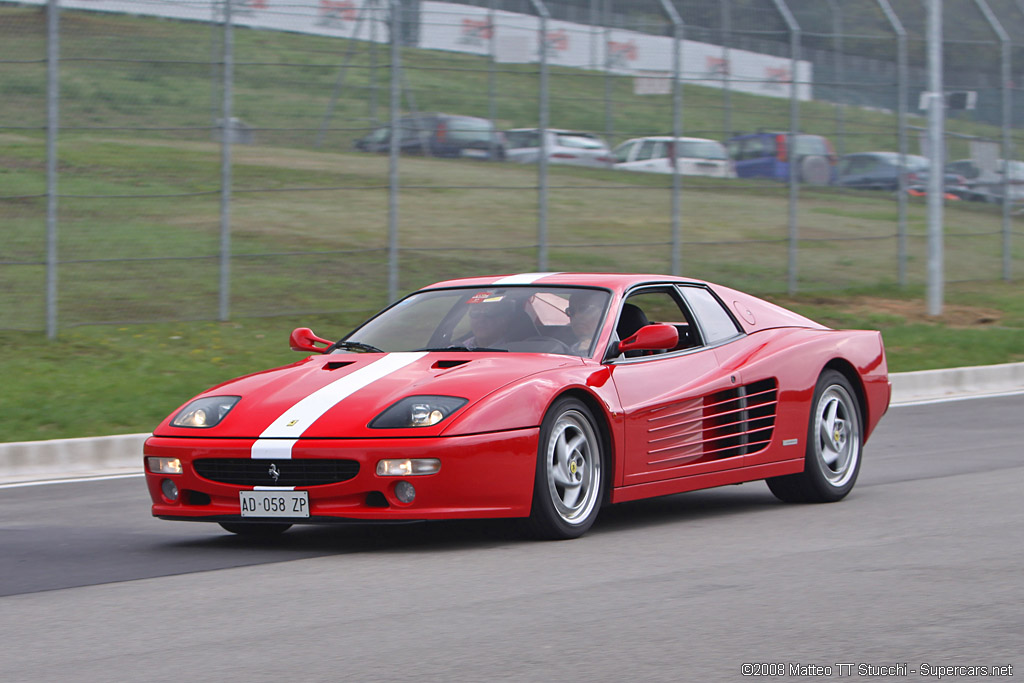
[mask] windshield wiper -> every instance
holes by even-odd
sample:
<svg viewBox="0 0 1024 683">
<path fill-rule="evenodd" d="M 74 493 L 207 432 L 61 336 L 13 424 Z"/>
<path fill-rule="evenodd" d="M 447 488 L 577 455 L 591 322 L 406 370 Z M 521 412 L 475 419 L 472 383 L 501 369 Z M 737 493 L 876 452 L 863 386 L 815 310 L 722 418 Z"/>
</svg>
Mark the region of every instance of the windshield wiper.
<svg viewBox="0 0 1024 683">
<path fill-rule="evenodd" d="M 374 346 L 358 342 L 346 341 L 337 341 L 325 351 L 328 352 L 338 349 L 349 350 L 364 353 L 384 353 L 384 351 Z"/>
<path fill-rule="evenodd" d="M 447 347 L 431 347 L 416 349 L 416 351 L 427 352 L 442 352 L 446 351 L 465 352 L 507 352 L 507 349 L 479 347 L 470 348 L 465 346 L 449 346 Z"/>
</svg>

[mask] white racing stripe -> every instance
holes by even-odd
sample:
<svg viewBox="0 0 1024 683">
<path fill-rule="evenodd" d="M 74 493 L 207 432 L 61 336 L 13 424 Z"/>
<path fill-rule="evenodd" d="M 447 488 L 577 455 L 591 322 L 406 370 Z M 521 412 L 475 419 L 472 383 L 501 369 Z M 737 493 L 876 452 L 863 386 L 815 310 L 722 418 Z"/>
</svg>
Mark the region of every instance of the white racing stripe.
<svg viewBox="0 0 1024 683">
<path fill-rule="evenodd" d="M 262 437 L 255 442 L 251 448 L 251 459 L 289 459 L 292 457 L 291 452 L 292 448 L 298 439 L 266 439 Z"/>
<path fill-rule="evenodd" d="M 288 409 L 272 422 L 251 448 L 251 458 L 256 459 L 287 459 L 291 457 L 291 451 L 298 438 L 314 423 L 328 411 L 353 393 L 425 356 L 426 352 L 391 353 L 340 378 L 305 397 Z"/>
<path fill-rule="evenodd" d="M 560 274 L 559 272 L 542 272 L 538 273 L 523 273 L 502 278 L 492 284 L 494 285 L 514 285 L 531 284 L 543 277 Z"/>
</svg>

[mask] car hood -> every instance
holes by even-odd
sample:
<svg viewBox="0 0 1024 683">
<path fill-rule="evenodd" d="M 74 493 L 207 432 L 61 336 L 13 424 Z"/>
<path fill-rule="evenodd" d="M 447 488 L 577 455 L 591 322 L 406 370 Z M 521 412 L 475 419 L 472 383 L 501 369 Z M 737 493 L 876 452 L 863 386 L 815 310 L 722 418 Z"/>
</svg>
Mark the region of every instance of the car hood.
<svg viewBox="0 0 1024 683">
<path fill-rule="evenodd" d="M 217 386 L 195 397 L 220 396 L 240 396 L 239 400 L 219 425 L 207 429 L 175 427 L 169 423 L 179 411 L 172 413 L 153 433 L 157 436 L 228 438 L 368 438 L 439 435 L 459 415 L 470 411 L 490 394 L 508 385 L 536 374 L 566 366 L 579 367 L 583 362 L 580 358 L 552 354 L 442 352 L 410 352 L 402 353 L 335 354 L 311 357 L 291 365 L 239 378 Z M 367 425 L 387 408 L 403 398 L 416 395 L 440 395 L 464 398 L 469 400 L 457 413 L 434 427 L 395 429 L 371 429 Z"/>
</svg>

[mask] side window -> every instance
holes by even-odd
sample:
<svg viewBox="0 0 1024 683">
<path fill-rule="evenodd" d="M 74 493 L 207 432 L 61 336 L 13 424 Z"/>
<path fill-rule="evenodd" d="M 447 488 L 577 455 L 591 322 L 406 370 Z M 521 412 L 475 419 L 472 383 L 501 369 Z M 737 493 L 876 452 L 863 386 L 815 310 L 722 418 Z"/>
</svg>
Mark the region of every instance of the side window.
<svg viewBox="0 0 1024 683">
<path fill-rule="evenodd" d="M 631 150 L 635 147 L 636 143 L 634 142 L 629 142 L 621 145 L 616 148 L 614 154 L 616 163 L 623 163 L 629 161 L 629 157 Z"/>
<path fill-rule="evenodd" d="M 650 140 L 643 141 L 636 157 L 637 160 L 648 160 L 653 158 L 654 153 L 657 142 Z"/>
<path fill-rule="evenodd" d="M 762 135 L 745 139 L 742 143 L 741 159 L 745 160 L 756 159 L 766 156 L 770 156 L 775 153 L 766 149 L 766 139 Z"/>
<path fill-rule="evenodd" d="M 703 334 L 705 343 L 711 345 L 729 339 L 739 334 L 741 330 L 737 326 L 735 322 L 719 300 L 708 290 L 701 287 L 681 287 L 684 296 L 694 315 Z"/>
<path fill-rule="evenodd" d="M 384 126 L 376 129 L 369 134 L 366 139 L 367 142 L 376 143 L 385 143 L 389 141 L 391 131 L 390 126 Z"/>
<path fill-rule="evenodd" d="M 679 332 L 679 342 L 674 351 L 696 346 L 690 325 L 691 317 L 687 314 L 685 305 L 672 285 L 644 289 L 629 295 L 624 302 L 616 327 L 617 336 L 621 340 L 633 335 L 642 327 L 655 323 L 673 324 Z M 651 352 L 629 351 L 626 356 L 647 355 Z"/>
<path fill-rule="evenodd" d="M 749 160 L 758 156 L 758 143 L 757 139 L 751 138 L 740 141 L 740 149 L 738 159 L 741 160 Z"/>
</svg>

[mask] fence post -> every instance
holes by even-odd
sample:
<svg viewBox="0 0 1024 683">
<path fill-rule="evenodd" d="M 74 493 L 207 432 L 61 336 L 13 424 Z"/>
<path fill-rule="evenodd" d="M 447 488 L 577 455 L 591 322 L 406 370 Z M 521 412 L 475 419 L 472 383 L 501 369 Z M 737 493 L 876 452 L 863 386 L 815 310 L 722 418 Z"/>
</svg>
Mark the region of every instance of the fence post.
<svg viewBox="0 0 1024 683">
<path fill-rule="evenodd" d="M 550 14 L 542 0 L 530 0 L 539 17 L 539 51 L 540 58 L 539 73 L 539 118 L 538 122 L 539 134 L 538 187 L 538 272 L 547 271 L 548 263 L 548 231 L 547 220 L 548 198 L 548 142 L 547 138 L 549 105 L 548 98 L 547 24 Z"/>
<path fill-rule="evenodd" d="M 58 290 L 57 286 L 58 270 L 58 185 L 57 140 L 59 124 L 59 57 L 60 53 L 59 34 L 59 0 L 48 0 L 47 9 L 47 122 L 46 145 L 47 209 L 46 232 L 46 303 L 47 337 L 55 340 L 57 333 Z"/>
<path fill-rule="evenodd" d="M 488 118 L 497 131 L 496 120 L 497 116 L 496 93 L 496 20 L 495 0 L 488 0 L 488 23 L 489 29 L 488 44 L 489 48 L 488 69 Z M 491 160 L 497 159 L 497 141 L 496 136 L 490 135 L 489 154 Z"/>
<path fill-rule="evenodd" d="M 1009 163 L 1013 156 L 1010 132 L 1012 124 L 1011 97 L 1010 87 L 1011 79 L 1011 45 L 1009 36 L 990 8 L 985 0 L 974 0 L 1000 42 L 1001 46 L 1002 150 L 1002 156 L 1004 160 L 1002 216 L 1003 255 L 1002 272 L 1004 281 L 1009 282 L 1011 278 L 1011 246 L 1010 233 L 1011 229 L 1010 172 Z"/>
<path fill-rule="evenodd" d="M 843 49 L 843 18 L 841 8 L 837 0 L 827 0 L 832 13 L 833 27 L 833 38 L 835 45 L 836 67 L 836 79 L 841 89 L 845 84 L 845 63 Z M 845 153 L 845 105 L 841 96 L 837 96 L 835 105 L 837 134 L 837 156 L 842 157 Z"/>
<path fill-rule="evenodd" d="M 375 2 L 370 10 L 369 63 L 370 61 L 369 72 L 370 85 L 369 94 L 369 114 L 372 127 L 378 124 L 377 106 L 378 108 L 377 63 L 377 38 L 378 6 Z"/>
<path fill-rule="evenodd" d="M 797 221 L 798 186 L 797 167 L 795 153 L 796 136 L 799 132 L 799 114 L 797 73 L 799 62 L 800 28 L 789 8 L 784 0 L 772 0 L 786 24 L 790 34 L 791 67 L 790 86 L 790 132 L 787 145 L 787 158 L 789 162 L 789 240 L 788 267 L 788 283 L 787 290 L 790 295 L 796 294 L 798 286 L 798 251 L 799 231 Z"/>
<path fill-rule="evenodd" d="M 230 211 L 232 184 L 232 140 L 233 56 L 233 35 L 232 0 L 224 0 L 224 16 L 223 91 L 221 133 L 221 184 L 220 229 L 219 320 L 224 321 L 229 320 L 230 310 L 230 262 L 231 256 Z"/>
<path fill-rule="evenodd" d="M 943 217 L 944 149 L 944 122 L 945 108 L 943 79 L 942 0 L 927 0 L 927 55 L 929 86 L 928 132 L 930 165 L 927 204 L 928 210 L 927 313 L 931 316 L 941 315 L 943 307 L 944 267 Z"/>
<path fill-rule="evenodd" d="M 663 9 L 673 25 L 673 59 L 672 74 L 673 120 L 672 173 L 671 224 L 671 275 L 681 276 L 681 177 L 678 164 L 680 138 L 682 131 L 682 97 L 681 71 L 682 45 L 684 25 L 678 12 L 668 0 L 660 0 Z"/>
<path fill-rule="evenodd" d="M 902 23 L 893 10 L 888 0 L 876 0 L 885 15 L 897 37 L 897 85 L 898 137 L 900 168 L 905 170 L 908 144 L 907 133 L 907 36 Z M 901 287 L 905 287 L 907 283 L 907 207 L 906 174 L 902 171 L 898 176 L 898 282 Z"/>
<path fill-rule="evenodd" d="M 604 0 L 603 12 L 604 34 L 604 77 L 603 81 L 604 92 L 605 136 L 609 145 L 615 147 L 614 132 L 614 115 L 612 105 L 612 54 L 610 49 L 611 37 L 611 0 Z"/>
<path fill-rule="evenodd" d="M 722 73 L 722 79 L 724 122 L 724 138 L 732 135 L 731 73 L 730 49 L 731 37 L 731 0 L 720 0 L 721 38 L 724 66 Z"/>
<path fill-rule="evenodd" d="M 388 243 L 388 303 L 398 300 L 399 265 L 398 260 L 399 172 L 400 115 L 401 81 L 400 50 L 401 31 L 400 0 L 390 0 L 389 34 L 390 52 L 390 97 L 389 184 Z"/>
</svg>

